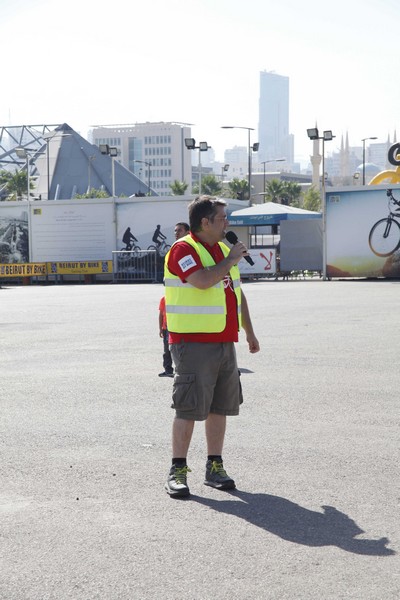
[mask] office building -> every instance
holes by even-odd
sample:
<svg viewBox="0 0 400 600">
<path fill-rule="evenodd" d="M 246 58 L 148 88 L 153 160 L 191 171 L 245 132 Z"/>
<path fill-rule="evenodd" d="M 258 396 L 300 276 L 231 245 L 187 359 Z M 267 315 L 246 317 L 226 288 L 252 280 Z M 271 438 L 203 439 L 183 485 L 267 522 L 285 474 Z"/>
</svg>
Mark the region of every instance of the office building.
<svg viewBox="0 0 400 600">
<path fill-rule="evenodd" d="M 151 122 L 122 125 L 100 125 L 92 127 L 89 136 L 93 144 L 108 144 L 118 149 L 118 159 L 120 163 L 145 182 L 150 181 L 150 188 L 160 195 L 171 195 L 170 185 L 174 180 L 183 181 L 191 185 L 191 152 L 185 148 L 184 139 L 191 136 L 191 130 L 189 126 L 183 123 L 167 122 L 149 123 Z"/>
<path fill-rule="evenodd" d="M 259 150 L 259 161 L 268 160 L 285 157 L 285 166 L 289 171 L 294 161 L 294 136 L 289 133 L 289 78 L 272 72 L 262 71 L 260 75 L 259 120 L 258 132 Z"/>
</svg>

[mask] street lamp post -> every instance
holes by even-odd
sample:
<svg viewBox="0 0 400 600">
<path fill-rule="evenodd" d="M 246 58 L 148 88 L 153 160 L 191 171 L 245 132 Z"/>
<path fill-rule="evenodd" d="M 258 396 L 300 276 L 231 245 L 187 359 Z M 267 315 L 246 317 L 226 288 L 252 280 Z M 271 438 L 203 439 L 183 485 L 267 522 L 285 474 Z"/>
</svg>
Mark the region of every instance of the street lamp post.
<svg viewBox="0 0 400 600">
<path fill-rule="evenodd" d="M 230 164 L 225 164 L 225 165 L 221 167 L 221 182 L 223 185 L 224 177 L 224 173 L 226 173 L 229 169 Z"/>
<path fill-rule="evenodd" d="M 192 150 L 199 149 L 199 161 L 198 165 L 199 175 L 199 195 L 201 195 L 202 187 L 201 189 L 202 179 L 202 175 L 201 152 L 206 151 L 212 146 L 208 146 L 207 142 L 199 142 L 198 146 L 195 145 L 195 138 L 185 138 L 185 145 L 187 149 Z"/>
<path fill-rule="evenodd" d="M 151 167 L 151 163 L 148 162 L 143 160 L 134 160 L 133 162 L 141 163 L 146 165 L 148 170 L 148 193 L 150 196 L 150 185 Z"/>
<path fill-rule="evenodd" d="M 330 141 L 335 137 L 330 130 L 323 131 L 323 135 L 319 136 L 318 128 L 307 129 L 307 134 L 310 140 L 322 140 L 322 178 L 321 182 L 322 196 L 322 217 L 323 257 L 323 280 L 326 280 L 326 260 L 327 250 L 326 246 L 327 242 L 326 237 L 326 201 L 325 178 L 325 142 Z"/>
<path fill-rule="evenodd" d="M 238 126 L 223 126 L 220 128 L 227 129 L 243 129 L 248 131 L 248 175 L 249 201 L 251 198 L 251 174 L 252 166 L 251 168 L 252 160 L 252 151 L 258 151 L 259 147 L 259 143 L 255 143 L 251 146 L 250 136 L 250 132 L 255 130 L 254 128 Z"/>
<path fill-rule="evenodd" d="M 110 156 L 112 160 L 111 170 L 112 170 L 112 196 L 114 199 L 116 194 L 115 191 L 115 159 L 118 154 L 118 149 L 115 147 L 111 147 L 107 144 L 99 144 L 99 149 L 101 153 L 101 154 Z"/>
<path fill-rule="evenodd" d="M 51 199 L 50 198 L 50 155 L 49 157 L 50 151 L 49 146 L 52 139 L 57 138 L 71 137 L 73 134 L 62 133 L 60 134 L 56 132 L 48 134 L 43 136 L 43 138 L 46 144 L 46 153 L 47 175 L 47 200 Z M 54 168 L 53 173 L 54 175 Z"/>
<path fill-rule="evenodd" d="M 365 142 L 368 140 L 375 140 L 378 138 L 375 136 L 371 136 L 373 137 L 367 137 L 362 139 L 363 146 L 363 150 L 362 169 L 362 184 L 365 185 Z"/>
<path fill-rule="evenodd" d="M 279 158 L 275 159 L 268 159 L 270 160 L 261 161 L 261 164 L 263 164 L 263 186 L 264 198 L 264 202 L 265 204 L 265 200 L 266 180 L 266 169 L 265 165 L 268 163 L 270 163 L 286 161 L 286 158 Z"/>
<path fill-rule="evenodd" d="M 94 154 L 89 156 L 88 157 L 88 185 L 87 192 L 89 195 L 91 188 L 91 168 L 92 162 L 96 159 L 96 155 Z"/>
<path fill-rule="evenodd" d="M 27 199 L 29 202 L 30 190 L 30 164 L 29 153 L 25 150 L 27 149 L 20 147 L 22 148 L 16 148 L 15 151 L 18 157 L 26 160 L 27 176 Z"/>
</svg>

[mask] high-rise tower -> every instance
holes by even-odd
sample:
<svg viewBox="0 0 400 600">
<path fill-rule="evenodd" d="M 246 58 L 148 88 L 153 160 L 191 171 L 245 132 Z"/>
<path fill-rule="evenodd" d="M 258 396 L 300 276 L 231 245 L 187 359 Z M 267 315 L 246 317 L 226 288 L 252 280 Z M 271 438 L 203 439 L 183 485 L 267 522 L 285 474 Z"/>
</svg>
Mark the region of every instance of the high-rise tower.
<svg viewBox="0 0 400 600">
<path fill-rule="evenodd" d="M 258 138 L 260 143 L 259 152 L 261 161 L 284 157 L 286 158 L 286 164 L 289 168 L 293 163 L 294 157 L 294 150 L 293 135 L 289 134 L 289 78 L 272 72 L 262 71 L 260 77 L 259 116 Z"/>
</svg>

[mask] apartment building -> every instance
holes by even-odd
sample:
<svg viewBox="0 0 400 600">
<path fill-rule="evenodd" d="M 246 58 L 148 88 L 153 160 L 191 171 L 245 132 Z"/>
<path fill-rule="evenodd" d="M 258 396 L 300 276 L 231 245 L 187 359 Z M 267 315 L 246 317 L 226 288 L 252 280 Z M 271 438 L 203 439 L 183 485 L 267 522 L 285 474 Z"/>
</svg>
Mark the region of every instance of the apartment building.
<svg viewBox="0 0 400 600">
<path fill-rule="evenodd" d="M 123 125 L 97 125 L 92 127 L 89 133 L 89 139 L 94 145 L 105 144 L 117 148 L 118 153 L 117 160 L 153 189 L 158 195 L 171 195 L 170 185 L 174 180 L 183 181 L 191 185 L 191 151 L 186 149 L 184 139 L 191 137 L 191 129 L 187 124 L 174 122 L 161 122 L 153 123 L 148 122 Z"/>
</svg>

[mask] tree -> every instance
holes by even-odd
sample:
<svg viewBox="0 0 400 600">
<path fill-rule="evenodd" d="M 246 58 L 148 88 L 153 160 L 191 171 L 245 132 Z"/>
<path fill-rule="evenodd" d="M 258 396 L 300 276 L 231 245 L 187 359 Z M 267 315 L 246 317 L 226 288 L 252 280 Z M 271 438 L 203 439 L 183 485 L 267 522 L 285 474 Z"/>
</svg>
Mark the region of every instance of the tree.
<svg viewBox="0 0 400 600">
<path fill-rule="evenodd" d="M 299 183 L 295 182 L 289 182 L 283 182 L 282 204 L 284 204 L 295 207 L 300 208 L 300 200 L 302 193 L 302 189 Z"/>
<path fill-rule="evenodd" d="M 207 174 L 202 177 L 201 182 L 201 193 L 204 194 L 214 196 L 219 196 L 222 190 L 222 184 L 217 178 L 214 174 Z M 193 193 L 198 195 L 199 191 L 199 185 L 196 183 L 193 187 Z"/>
<path fill-rule="evenodd" d="M 321 209 L 321 199 L 319 191 L 313 186 L 311 186 L 308 191 L 304 195 L 303 204 L 303 208 L 307 210 L 315 211 L 319 212 Z"/>
<path fill-rule="evenodd" d="M 266 192 L 265 197 L 266 201 L 268 202 L 272 201 L 273 202 L 281 203 L 281 200 L 284 193 L 284 183 L 275 178 L 268 181 L 266 185 L 265 192 Z"/>
<path fill-rule="evenodd" d="M 232 181 L 228 182 L 229 189 L 233 197 L 236 197 L 237 199 L 244 200 L 247 195 L 248 197 L 248 181 L 245 179 L 234 178 Z"/>
<path fill-rule="evenodd" d="M 171 185 L 170 183 L 170 188 L 174 196 L 183 195 L 185 195 L 185 193 L 188 187 L 188 185 L 185 181 L 174 180 L 174 181 Z"/>
<path fill-rule="evenodd" d="M 110 194 L 106 191 L 101 189 L 89 188 L 91 189 L 87 192 L 83 194 L 77 194 L 73 197 L 77 199 L 99 198 L 109 198 Z"/>
<path fill-rule="evenodd" d="M 6 193 L 6 200 L 21 200 L 23 196 L 27 196 L 27 172 L 24 170 L 16 170 L 13 173 L 9 171 L 5 170 L 0 171 L 0 185 Z M 30 190 L 34 188 L 34 184 L 30 178 Z"/>
</svg>

